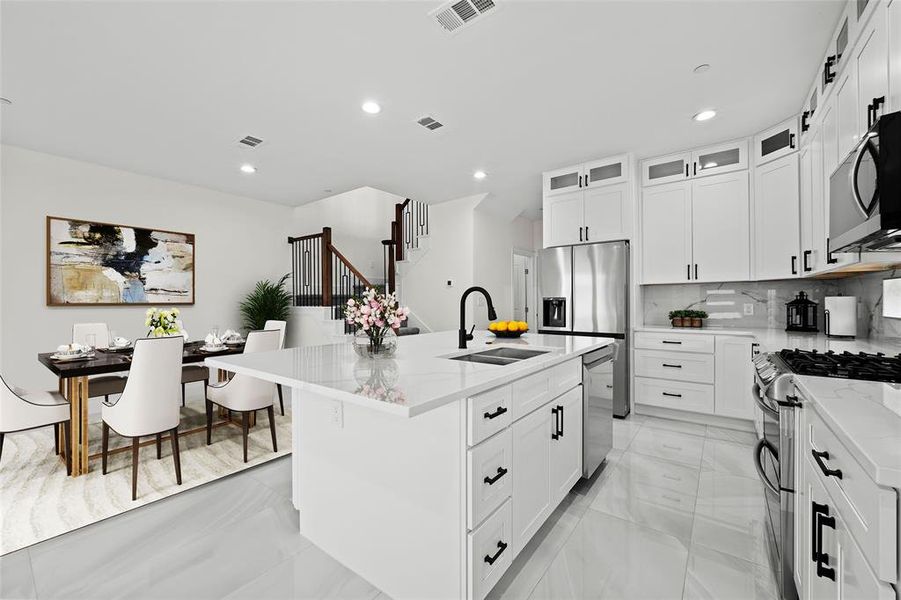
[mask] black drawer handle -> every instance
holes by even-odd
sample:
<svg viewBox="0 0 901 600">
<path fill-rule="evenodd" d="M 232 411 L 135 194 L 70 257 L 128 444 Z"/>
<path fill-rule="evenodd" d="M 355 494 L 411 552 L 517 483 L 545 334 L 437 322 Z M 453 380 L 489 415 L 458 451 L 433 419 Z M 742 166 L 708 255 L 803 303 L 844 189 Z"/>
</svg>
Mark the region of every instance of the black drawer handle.
<svg viewBox="0 0 901 600">
<path fill-rule="evenodd" d="M 677 368 L 681 369 L 682 367 L 682 365 L 676 365 L 664 363 L 662 363 L 663 368 L 664 367 L 671 368 Z"/>
<path fill-rule="evenodd" d="M 835 518 L 829 515 L 829 506 L 812 502 L 812 558 L 816 565 L 816 576 L 830 579 L 835 582 L 835 569 L 828 566 L 830 558 L 828 554 L 822 551 L 822 526 L 826 526 L 835 529 L 836 525 Z"/>
<path fill-rule="evenodd" d="M 662 395 L 665 396 L 679 398 L 683 397 L 682 396 L 681 394 L 677 394 L 665 392 L 662 392 Z"/>
<path fill-rule="evenodd" d="M 824 461 L 829 459 L 829 453 L 826 451 L 811 450 L 813 456 L 817 464 L 825 476 L 832 476 L 842 480 L 843 476 L 841 469 L 831 469 L 826 465 Z"/>
<path fill-rule="evenodd" d="M 487 555 L 484 557 L 484 561 L 489 565 L 493 565 L 498 559 L 505 550 L 507 548 L 508 544 L 501 541 L 497 543 L 498 550 L 493 556 Z"/>
<path fill-rule="evenodd" d="M 493 419 L 507 412 L 508 410 L 506 407 L 499 406 L 494 413 L 484 412 L 483 418 L 488 419 Z"/>
<path fill-rule="evenodd" d="M 552 415 L 554 415 L 554 430 L 551 436 L 551 440 L 556 440 L 560 438 L 560 433 L 559 416 L 558 407 L 553 407 L 551 410 Z"/>
<path fill-rule="evenodd" d="M 494 477 L 490 477 L 486 476 L 483 481 L 489 485 L 492 485 L 500 479 L 506 474 L 507 474 L 508 470 L 502 467 L 498 467 L 497 473 Z"/>
<path fill-rule="evenodd" d="M 680 341 L 676 341 L 662 340 L 663 345 L 664 344 L 669 344 L 680 345 L 683 343 Z"/>
</svg>

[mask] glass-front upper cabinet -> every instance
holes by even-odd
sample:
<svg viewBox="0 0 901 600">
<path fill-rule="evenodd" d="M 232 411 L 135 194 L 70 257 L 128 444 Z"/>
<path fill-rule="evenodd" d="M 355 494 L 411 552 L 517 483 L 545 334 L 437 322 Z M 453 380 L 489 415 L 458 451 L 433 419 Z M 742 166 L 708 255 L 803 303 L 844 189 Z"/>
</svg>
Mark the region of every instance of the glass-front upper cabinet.
<svg viewBox="0 0 901 600">
<path fill-rule="evenodd" d="M 760 165 L 797 151 L 798 129 L 798 118 L 794 117 L 755 136 L 753 148 L 756 165 Z"/>
<path fill-rule="evenodd" d="M 691 171 L 692 176 L 696 177 L 725 173 L 733 171 L 747 169 L 748 165 L 748 141 L 743 139 L 713 146 L 693 151 L 691 157 L 692 166 Z"/>
<path fill-rule="evenodd" d="M 629 164 L 627 155 L 621 155 L 583 164 L 582 168 L 584 179 L 584 187 L 592 188 L 607 185 L 622 183 L 629 179 Z"/>
<path fill-rule="evenodd" d="M 559 194 L 581 189 L 583 185 L 582 165 L 578 165 L 569 167 L 543 173 L 543 191 L 545 196 Z"/>
<path fill-rule="evenodd" d="M 690 177 L 690 167 L 692 155 L 686 152 L 643 160 L 641 164 L 642 176 L 642 185 L 645 186 L 661 184 L 684 180 Z"/>
</svg>

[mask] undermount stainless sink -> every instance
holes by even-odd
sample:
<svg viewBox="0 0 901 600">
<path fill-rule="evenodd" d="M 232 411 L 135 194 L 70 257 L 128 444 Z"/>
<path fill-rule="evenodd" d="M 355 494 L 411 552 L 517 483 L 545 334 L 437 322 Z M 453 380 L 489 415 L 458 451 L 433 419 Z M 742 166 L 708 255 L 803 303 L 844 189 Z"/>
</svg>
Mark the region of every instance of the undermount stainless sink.
<svg viewBox="0 0 901 600">
<path fill-rule="evenodd" d="M 450 357 L 451 360 L 455 360 L 485 364 L 490 364 L 502 366 L 511 364 L 523 360 L 548 353 L 550 351 L 544 350 L 538 350 L 502 347 L 492 349 L 458 356 Z"/>
</svg>

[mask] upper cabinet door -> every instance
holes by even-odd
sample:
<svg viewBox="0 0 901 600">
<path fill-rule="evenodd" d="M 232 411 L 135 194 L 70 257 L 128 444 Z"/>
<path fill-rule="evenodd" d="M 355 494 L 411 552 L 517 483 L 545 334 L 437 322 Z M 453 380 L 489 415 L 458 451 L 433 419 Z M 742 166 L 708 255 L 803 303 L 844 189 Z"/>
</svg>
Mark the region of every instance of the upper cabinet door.
<svg viewBox="0 0 901 600">
<path fill-rule="evenodd" d="M 569 167 L 543 173 L 543 195 L 547 196 L 565 193 L 583 188 L 583 177 L 581 165 Z"/>
<path fill-rule="evenodd" d="M 584 237 L 586 242 L 596 242 L 629 239 L 631 217 L 629 197 L 630 193 L 630 186 L 627 182 L 617 185 L 600 187 L 596 189 L 590 189 L 583 192 L 584 220 Z"/>
<path fill-rule="evenodd" d="M 689 182 L 681 182 L 662 186 L 655 186 L 642 191 L 641 239 L 642 283 L 682 283 L 691 280 L 691 187 Z"/>
<path fill-rule="evenodd" d="M 759 280 L 793 278 L 800 274 L 799 172 L 798 154 L 795 153 L 757 168 L 755 174 L 755 278 Z"/>
<path fill-rule="evenodd" d="M 682 153 L 648 159 L 641 162 L 642 178 L 642 185 L 645 186 L 668 183 L 686 180 L 690 175 L 689 171 L 691 159 L 691 153 Z"/>
<path fill-rule="evenodd" d="M 886 105 L 888 89 L 888 69 L 885 13 L 879 12 L 872 20 L 863 32 L 855 56 L 857 76 L 858 98 L 858 133 L 862 136 L 879 116 L 886 113 Z"/>
<path fill-rule="evenodd" d="M 838 163 L 842 162 L 845 156 L 853 150 L 860 138 L 860 131 L 858 125 L 858 103 L 856 69 L 856 65 L 853 61 L 847 67 L 838 82 L 836 87 L 835 98 Z"/>
<path fill-rule="evenodd" d="M 886 10 L 886 38 L 888 42 L 889 80 L 889 95 L 887 112 L 901 111 L 901 0 L 890 0 Z"/>
<path fill-rule="evenodd" d="M 692 176 L 715 175 L 734 171 L 748 169 L 748 144 L 746 139 L 731 142 L 709 147 L 692 152 L 691 160 L 692 164 L 691 171 Z"/>
<path fill-rule="evenodd" d="M 749 176 L 747 170 L 698 180 L 692 182 L 692 278 L 697 281 L 741 281 L 750 279 L 750 249 Z"/>
<path fill-rule="evenodd" d="M 779 158 L 796 151 L 798 136 L 798 119 L 794 117 L 755 136 L 754 143 L 755 164 L 760 165 Z"/>
<path fill-rule="evenodd" d="M 584 187 L 591 188 L 601 186 L 617 184 L 627 181 L 629 177 L 629 166 L 628 155 L 622 155 L 606 159 L 585 163 L 582 169 L 584 176 Z"/>
<path fill-rule="evenodd" d="M 576 191 L 551 197 L 544 200 L 544 207 L 543 220 L 544 246 L 549 247 L 579 243 L 584 241 L 583 222 L 583 191 Z"/>
</svg>

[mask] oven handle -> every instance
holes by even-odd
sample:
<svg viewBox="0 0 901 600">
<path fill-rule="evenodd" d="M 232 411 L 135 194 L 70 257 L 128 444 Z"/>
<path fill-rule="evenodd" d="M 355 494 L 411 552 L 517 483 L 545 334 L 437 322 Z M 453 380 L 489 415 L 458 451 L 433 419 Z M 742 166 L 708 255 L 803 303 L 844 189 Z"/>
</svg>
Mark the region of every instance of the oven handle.
<svg viewBox="0 0 901 600">
<path fill-rule="evenodd" d="M 769 450 L 778 459 L 778 455 L 771 443 L 770 443 L 765 439 L 760 439 L 754 449 L 754 464 L 760 478 L 769 490 L 778 496 L 780 493 L 780 489 L 772 484 L 767 477 L 761 462 L 761 456 L 764 449 Z"/>
<path fill-rule="evenodd" d="M 766 413 L 768 413 L 775 418 L 779 419 L 779 412 L 775 409 L 766 404 L 761 397 L 759 393 L 755 393 L 754 396 L 755 401 L 760 408 Z"/>
</svg>

